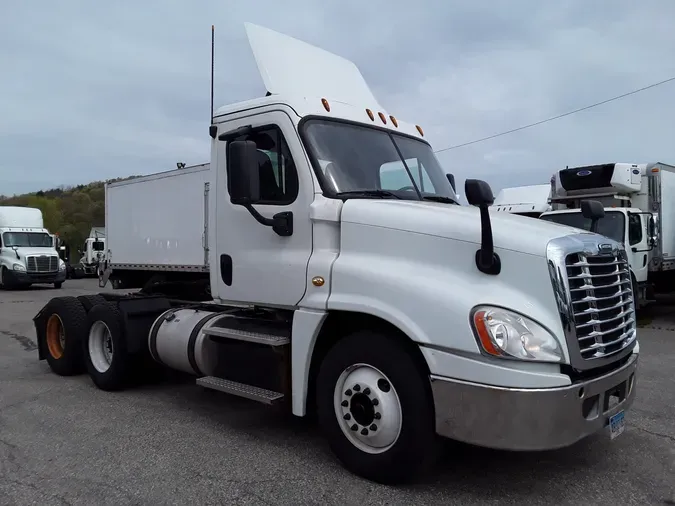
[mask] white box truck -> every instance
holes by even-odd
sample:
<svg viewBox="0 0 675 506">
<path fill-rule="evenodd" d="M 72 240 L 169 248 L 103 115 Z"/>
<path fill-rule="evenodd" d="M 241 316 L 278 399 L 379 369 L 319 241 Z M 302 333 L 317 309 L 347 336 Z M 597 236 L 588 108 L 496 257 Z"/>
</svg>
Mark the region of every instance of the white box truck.
<svg viewBox="0 0 675 506">
<path fill-rule="evenodd" d="M 438 435 L 488 447 L 516 450 L 542 450 L 567 446 L 604 429 L 614 438 L 624 431 L 626 411 L 634 401 L 639 349 L 632 305 L 620 319 L 601 317 L 589 333 L 586 319 L 596 301 L 610 296 L 594 292 L 598 272 L 627 258 L 622 244 L 583 230 L 488 210 L 494 196 L 486 182 L 467 179 L 464 189 L 469 206 L 461 206 L 421 127 L 401 121 L 378 103 L 354 63 L 276 32 L 247 23 L 246 30 L 268 95 L 218 109 L 208 130 L 211 140 L 210 164 L 199 175 L 176 172 L 108 188 L 107 217 L 110 278 L 124 279 L 129 288 L 149 283 L 131 271 L 174 281 L 172 288 L 208 275 L 208 301 L 187 300 L 144 290 L 124 295 L 117 291 L 86 297 L 52 299 L 34 318 L 41 356 L 57 374 L 73 374 L 85 369 L 97 387 L 110 391 L 128 386 L 144 359 L 195 375 L 197 385 L 269 404 L 280 404 L 299 417 L 315 412 L 334 453 L 351 472 L 378 482 L 397 483 L 423 472 L 435 457 Z M 592 265 L 583 293 L 574 286 L 579 264 Z M 627 272 L 619 270 L 612 279 L 631 295 Z M 57 359 L 48 351 L 59 342 L 63 335 L 65 353 Z M 208 200 L 198 193 L 209 182 Z"/>
<path fill-rule="evenodd" d="M 495 199 L 494 203 L 490 207 L 491 211 L 504 212 L 537 218 L 543 213 L 552 209 L 549 202 L 550 192 L 550 184 L 543 185 L 533 185 L 505 188 L 500 191 Z"/>
<path fill-rule="evenodd" d="M 581 203 L 590 199 L 598 201 L 604 206 L 604 217 L 597 221 L 597 232 L 625 245 L 634 292 L 639 306 L 651 301 L 657 292 L 672 292 L 675 288 L 675 167 L 661 162 L 636 164 L 628 163 L 613 163 L 568 168 L 558 171 L 551 180 L 551 202 L 554 210 L 543 214 L 541 218 L 548 221 L 590 230 L 592 221 L 581 214 Z"/>
<path fill-rule="evenodd" d="M 26 288 L 34 284 L 53 284 L 56 289 L 61 287 L 66 278 L 66 264 L 60 259 L 55 245 L 54 238 L 44 226 L 42 213 L 40 209 L 20 206 L 0 206 L 0 286 L 4 288 Z"/>
<path fill-rule="evenodd" d="M 207 163 L 123 181 L 105 184 L 106 241 L 108 246 L 101 273 L 103 287 L 109 278 L 115 288 L 146 286 L 148 282 L 156 283 L 160 281 L 203 280 L 208 282 L 208 204 L 210 171 Z"/>
</svg>

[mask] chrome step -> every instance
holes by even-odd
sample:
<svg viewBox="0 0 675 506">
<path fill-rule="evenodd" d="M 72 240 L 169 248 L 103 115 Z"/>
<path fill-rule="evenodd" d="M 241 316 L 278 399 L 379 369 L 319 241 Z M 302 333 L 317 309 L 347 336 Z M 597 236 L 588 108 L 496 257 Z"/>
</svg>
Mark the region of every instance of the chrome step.
<svg viewBox="0 0 675 506">
<path fill-rule="evenodd" d="M 197 385 L 207 388 L 215 390 L 260 402 L 266 404 L 271 405 L 283 399 L 284 395 L 281 393 L 229 380 L 211 376 L 205 376 L 196 380 Z"/>
<path fill-rule="evenodd" d="M 273 346 L 282 346 L 290 343 L 290 338 L 285 336 L 248 331 L 244 330 L 214 326 L 203 329 L 205 335 L 249 342 Z"/>
</svg>

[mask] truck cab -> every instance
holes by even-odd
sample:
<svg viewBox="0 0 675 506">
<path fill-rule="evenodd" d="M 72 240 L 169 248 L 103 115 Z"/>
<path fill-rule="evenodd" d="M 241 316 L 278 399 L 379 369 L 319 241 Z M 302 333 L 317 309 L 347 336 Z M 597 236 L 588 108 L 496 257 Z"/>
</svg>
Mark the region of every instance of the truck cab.
<svg viewBox="0 0 675 506">
<path fill-rule="evenodd" d="M 80 260 L 79 262 L 85 276 L 97 276 L 99 263 L 105 258 L 105 243 L 106 241 L 104 237 L 88 237 L 83 244 L 82 249 L 77 252 L 80 254 Z"/>
<path fill-rule="evenodd" d="M 217 109 L 207 130 L 212 140 L 209 167 L 171 171 L 115 184 L 106 190 L 106 248 L 110 254 L 102 282 L 133 273 L 162 274 L 169 281 L 185 284 L 208 275 L 209 301 L 185 300 L 186 287 L 174 299 L 165 293 L 100 294 L 92 298 L 51 300 L 34 319 L 41 354 L 60 375 L 74 370 L 78 356 L 65 361 L 51 356 L 49 343 L 57 344 L 58 318 L 73 325 L 62 334 L 75 341 L 94 384 L 107 391 L 125 387 L 140 356 L 196 376 L 197 385 L 269 404 L 283 403 L 297 417 L 315 413 L 334 453 L 350 471 L 378 482 L 396 483 L 421 473 L 433 461 L 439 436 L 487 447 L 515 450 L 539 450 L 565 447 L 606 428 L 614 438 L 625 429 L 625 413 L 635 398 L 639 348 L 627 270 L 614 268 L 625 263 L 626 253 L 622 243 L 580 229 L 488 210 L 494 199 L 487 182 L 470 179 L 463 184 L 468 206 L 459 205 L 453 178 L 443 170 L 421 125 L 402 121 L 378 102 L 353 62 L 269 29 L 247 24 L 246 29 L 267 96 Z M 597 301 L 611 305 L 613 310 L 599 315 Z M 607 294 L 602 283 L 607 280 L 621 289 Z"/>
<path fill-rule="evenodd" d="M 0 206 L 0 287 L 27 287 L 34 283 L 45 284 L 52 284 L 59 289 L 66 277 L 66 264 L 59 257 L 55 247 L 54 238 L 44 226 L 41 210 L 35 208 L 8 206 Z"/>
</svg>

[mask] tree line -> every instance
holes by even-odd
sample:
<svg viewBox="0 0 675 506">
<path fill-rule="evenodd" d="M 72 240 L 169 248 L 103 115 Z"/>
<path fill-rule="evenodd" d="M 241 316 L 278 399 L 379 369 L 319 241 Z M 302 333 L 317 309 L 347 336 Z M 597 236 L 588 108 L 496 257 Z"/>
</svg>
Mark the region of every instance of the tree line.
<svg viewBox="0 0 675 506">
<path fill-rule="evenodd" d="M 71 249 L 72 262 L 78 260 L 77 250 L 81 248 L 92 227 L 105 227 L 105 182 L 99 181 L 84 185 L 66 186 L 19 195 L 7 196 L 0 195 L 0 206 L 17 206 L 37 208 L 42 211 L 45 227 L 51 233 L 55 233 L 69 245 Z M 139 176 L 113 179 L 107 182 L 121 181 L 134 178 Z"/>
</svg>

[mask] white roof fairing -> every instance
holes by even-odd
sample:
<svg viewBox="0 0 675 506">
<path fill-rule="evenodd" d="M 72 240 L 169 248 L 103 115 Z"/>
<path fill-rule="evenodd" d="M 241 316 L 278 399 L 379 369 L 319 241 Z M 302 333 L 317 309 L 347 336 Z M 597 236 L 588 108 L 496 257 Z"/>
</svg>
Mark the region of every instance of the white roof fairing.
<svg viewBox="0 0 675 506">
<path fill-rule="evenodd" d="M 245 23 L 246 33 L 262 79 L 270 95 L 218 107 L 214 115 L 216 124 L 228 120 L 225 116 L 233 117 L 248 115 L 249 111 L 263 107 L 290 108 L 296 115 L 294 119 L 296 123 L 302 118 L 313 116 L 345 120 L 366 125 L 371 125 L 406 134 L 427 141 L 414 124 L 404 122 L 397 118 L 397 125 L 393 124 L 389 115 L 378 102 L 356 65 L 347 59 L 286 35 L 251 23 Z M 330 106 L 328 111 L 322 103 L 325 98 Z M 369 118 L 368 109 L 373 113 L 373 119 Z M 384 122 L 378 113 L 384 114 Z"/>
<path fill-rule="evenodd" d="M 342 57 L 289 36 L 251 23 L 245 23 L 246 33 L 262 79 L 267 91 L 273 94 L 320 98 L 341 102 L 352 105 L 373 108 L 383 111 L 361 73 L 354 63 Z"/>
</svg>

